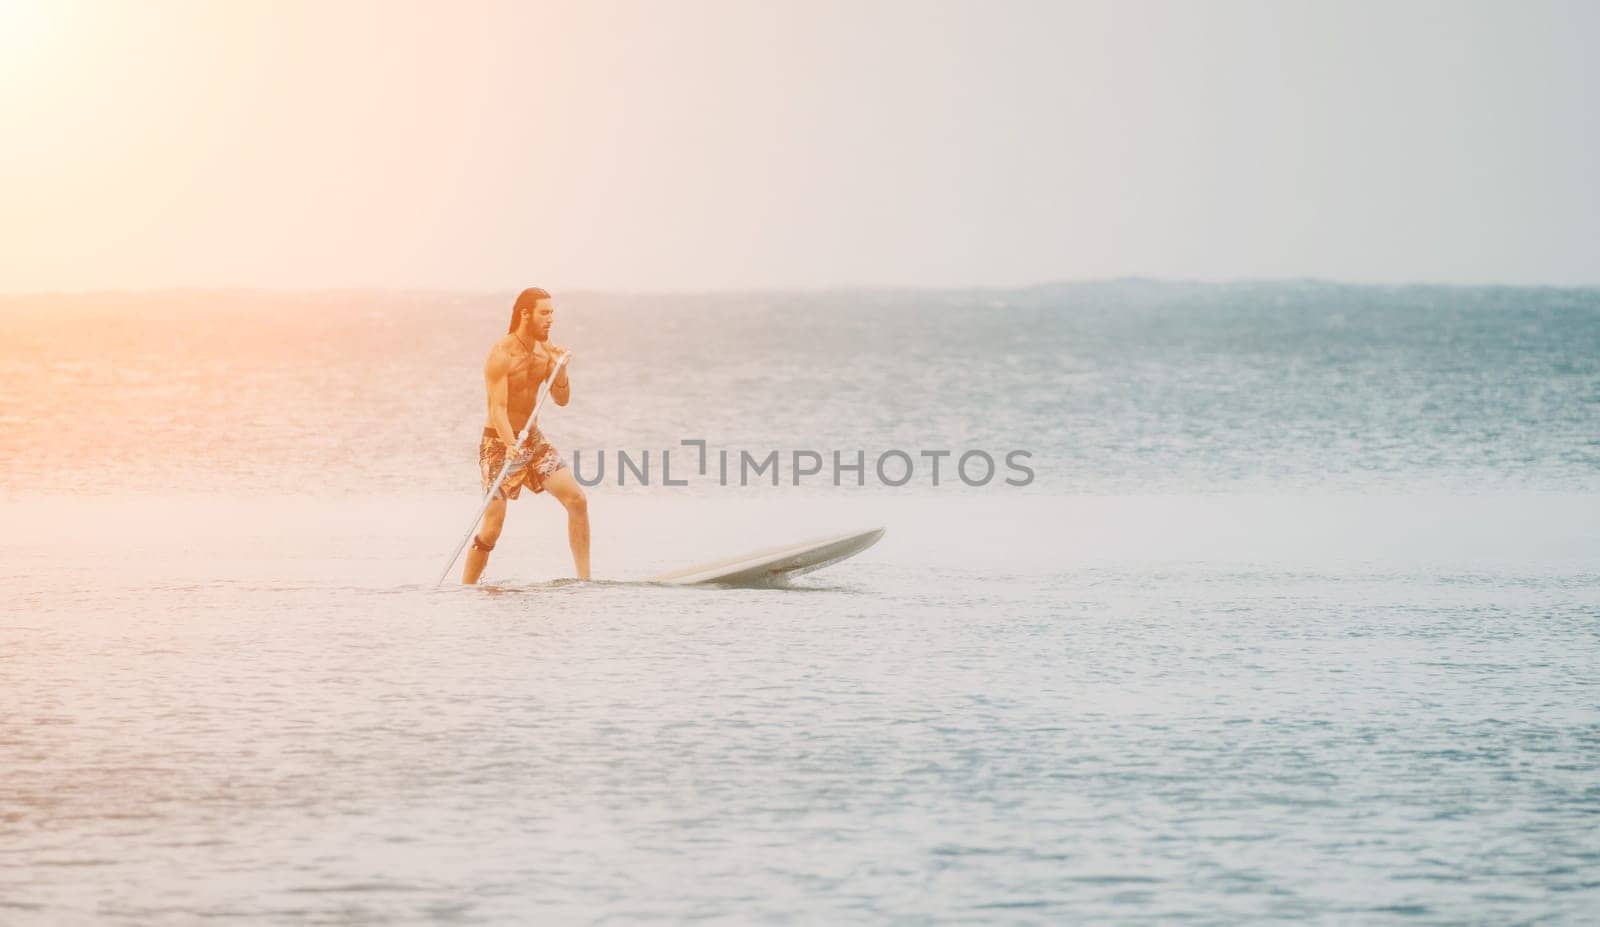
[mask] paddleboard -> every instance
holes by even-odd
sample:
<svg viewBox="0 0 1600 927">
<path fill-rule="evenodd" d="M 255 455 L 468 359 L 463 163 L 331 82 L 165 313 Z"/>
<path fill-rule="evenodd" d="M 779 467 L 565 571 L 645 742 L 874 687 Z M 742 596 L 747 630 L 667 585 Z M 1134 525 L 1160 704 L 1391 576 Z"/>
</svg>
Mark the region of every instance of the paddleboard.
<svg viewBox="0 0 1600 927">
<path fill-rule="evenodd" d="M 653 577 L 650 582 L 677 585 L 713 584 L 733 586 L 755 586 L 778 585 L 796 576 L 816 570 L 851 557 L 869 548 L 882 537 L 886 529 L 878 528 L 868 531 L 830 537 L 766 550 L 698 565 Z"/>
</svg>

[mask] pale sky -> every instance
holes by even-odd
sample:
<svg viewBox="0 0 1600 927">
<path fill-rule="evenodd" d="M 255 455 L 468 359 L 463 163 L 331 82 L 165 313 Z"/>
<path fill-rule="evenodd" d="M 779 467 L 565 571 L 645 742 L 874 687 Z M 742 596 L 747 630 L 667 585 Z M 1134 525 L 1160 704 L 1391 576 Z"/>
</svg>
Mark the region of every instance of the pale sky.
<svg viewBox="0 0 1600 927">
<path fill-rule="evenodd" d="M 1210 279 L 1318 277 L 1352 281 L 1600 284 L 1600 3 L 1352 2 L 784 2 L 490 3 L 0 0 L 0 291 L 169 288 L 173 286 L 698 289 L 882 285 L 997 286 L 1123 275 Z"/>
</svg>

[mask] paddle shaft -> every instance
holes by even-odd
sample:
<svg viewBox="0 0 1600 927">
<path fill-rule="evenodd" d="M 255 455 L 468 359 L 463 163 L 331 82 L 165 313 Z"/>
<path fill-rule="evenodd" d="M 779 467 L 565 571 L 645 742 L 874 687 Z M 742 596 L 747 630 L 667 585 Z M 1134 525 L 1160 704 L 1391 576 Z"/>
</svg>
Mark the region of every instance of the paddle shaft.
<svg viewBox="0 0 1600 927">
<path fill-rule="evenodd" d="M 443 569 L 435 586 L 442 585 L 461 554 L 474 535 L 480 522 L 507 476 L 522 446 L 533 431 L 541 409 L 553 389 L 554 383 L 571 355 L 564 352 L 557 361 L 548 378 L 541 386 L 541 390 L 533 410 L 518 436 L 515 445 L 507 451 L 506 458 L 497 476 L 486 493 L 479 510 L 470 524 L 467 531 Z"/>
</svg>

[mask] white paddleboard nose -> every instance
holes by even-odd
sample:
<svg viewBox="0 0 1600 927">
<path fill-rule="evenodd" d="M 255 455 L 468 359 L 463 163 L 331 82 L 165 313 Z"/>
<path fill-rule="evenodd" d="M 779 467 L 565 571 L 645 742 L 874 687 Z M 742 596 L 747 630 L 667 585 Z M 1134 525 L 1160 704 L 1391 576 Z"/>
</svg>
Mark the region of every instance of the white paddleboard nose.
<svg viewBox="0 0 1600 927">
<path fill-rule="evenodd" d="M 884 536 L 887 527 L 880 527 L 868 531 L 827 537 L 701 564 L 651 578 L 651 582 L 679 585 L 714 584 L 738 586 L 768 585 L 816 570 L 851 557 L 869 548 Z"/>
</svg>

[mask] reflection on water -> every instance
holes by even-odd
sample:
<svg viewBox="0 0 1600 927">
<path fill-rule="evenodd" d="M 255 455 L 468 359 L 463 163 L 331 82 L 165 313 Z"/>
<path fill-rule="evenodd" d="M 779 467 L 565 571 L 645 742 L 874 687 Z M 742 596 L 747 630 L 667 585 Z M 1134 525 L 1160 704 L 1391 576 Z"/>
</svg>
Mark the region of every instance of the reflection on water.
<svg viewBox="0 0 1600 927">
<path fill-rule="evenodd" d="M 522 508 L 491 565 L 494 588 L 429 587 L 469 499 L 393 502 L 158 498 L 9 504 L 0 570 L 10 601 L 0 626 L 4 784 L 0 794 L 0 922 L 172 923 L 231 917 L 250 922 L 626 920 L 847 921 L 1329 918 L 1587 922 L 1595 912 L 1600 715 L 1596 496 L 1403 500 L 1207 498 L 817 501 L 778 504 L 624 496 L 596 499 L 597 573 L 622 579 L 862 517 L 892 525 L 886 540 L 862 556 L 796 582 L 805 591 L 708 589 L 554 579 L 570 569 L 555 505 Z"/>
</svg>

